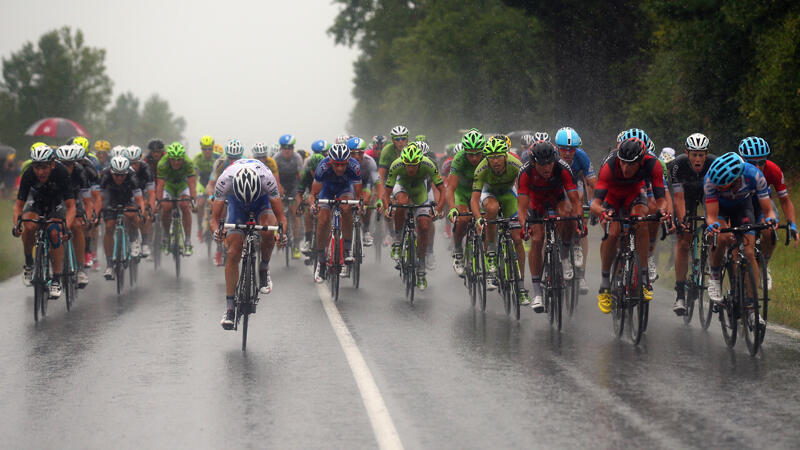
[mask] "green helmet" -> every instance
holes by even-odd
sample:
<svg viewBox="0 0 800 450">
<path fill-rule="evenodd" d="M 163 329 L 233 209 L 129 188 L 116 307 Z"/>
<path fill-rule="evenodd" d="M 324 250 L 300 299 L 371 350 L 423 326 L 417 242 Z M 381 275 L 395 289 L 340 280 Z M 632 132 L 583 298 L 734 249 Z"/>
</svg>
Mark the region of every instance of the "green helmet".
<svg viewBox="0 0 800 450">
<path fill-rule="evenodd" d="M 420 134 L 416 136 L 415 136 L 414 140 L 417 141 L 422 142 L 426 142 L 427 144 L 427 139 L 426 135 Z"/>
<path fill-rule="evenodd" d="M 421 163 L 423 156 L 421 149 L 417 146 L 416 142 L 412 142 L 405 147 L 402 151 L 400 157 L 402 162 L 409 165 Z"/>
<path fill-rule="evenodd" d="M 176 141 L 169 145 L 166 149 L 166 154 L 165 156 L 169 159 L 184 159 L 186 155 L 186 151 L 182 144 Z"/>
<path fill-rule="evenodd" d="M 471 153 L 475 153 L 483 151 L 486 141 L 483 135 L 479 131 L 475 129 L 471 129 L 463 136 L 461 142 L 464 150 Z"/>
<path fill-rule="evenodd" d="M 484 153 L 486 156 L 495 155 L 504 155 L 508 153 L 509 149 L 508 145 L 505 139 L 500 137 L 491 137 L 484 147 Z"/>
</svg>

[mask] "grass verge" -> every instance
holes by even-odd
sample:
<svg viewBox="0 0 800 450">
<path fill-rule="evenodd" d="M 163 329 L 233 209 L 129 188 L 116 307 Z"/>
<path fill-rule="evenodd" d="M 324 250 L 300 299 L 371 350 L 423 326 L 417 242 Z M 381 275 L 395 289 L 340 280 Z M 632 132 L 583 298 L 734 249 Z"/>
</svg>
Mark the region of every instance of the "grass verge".
<svg viewBox="0 0 800 450">
<path fill-rule="evenodd" d="M 11 232 L 12 224 L 13 200 L 0 200 L 0 280 L 4 280 L 9 277 L 21 272 L 22 266 L 24 260 L 22 251 L 21 240 L 12 236 Z"/>
</svg>

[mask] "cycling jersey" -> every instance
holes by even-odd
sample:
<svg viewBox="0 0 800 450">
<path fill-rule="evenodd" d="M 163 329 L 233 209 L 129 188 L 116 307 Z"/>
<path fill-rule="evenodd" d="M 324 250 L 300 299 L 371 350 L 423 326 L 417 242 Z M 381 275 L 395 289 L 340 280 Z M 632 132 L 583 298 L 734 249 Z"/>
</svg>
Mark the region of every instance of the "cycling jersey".
<svg viewBox="0 0 800 450">
<path fill-rule="evenodd" d="M 286 192 L 294 192 L 297 188 L 299 180 L 299 176 L 303 169 L 303 159 L 297 152 L 293 152 L 290 158 L 284 158 L 281 151 L 275 158 L 274 160 L 277 166 L 277 169 L 281 175 L 281 184 Z"/>
<path fill-rule="evenodd" d="M 604 199 L 607 194 L 626 194 L 643 189 L 648 180 L 652 186 L 655 198 L 659 199 L 665 197 L 665 188 L 662 167 L 658 159 L 648 154 L 644 156 L 636 173 L 629 178 L 623 178 L 619 160 L 614 151 L 606 160 L 601 169 L 595 189 L 595 198 Z"/>
<path fill-rule="evenodd" d="M 399 157 L 392 163 L 387 174 L 385 185 L 387 189 L 391 189 L 393 193 L 402 192 L 407 193 L 414 204 L 419 205 L 426 203 L 429 199 L 428 192 L 429 190 L 427 181 L 431 181 L 437 187 L 441 185 L 443 181 L 433 161 L 427 157 L 423 156 L 418 169 L 414 175 L 410 175 L 406 166 Z"/>
<path fill-rule="evenodd" d="M 101 174 L 100 189 L 103 199 L 103 204 L 106 208 L 120 205 L 129 206 L 134 206 L 134 198 L 142 196 L 142 190 L 134 171 L 131 169 L 125 174 L 125 178 L 123 182 L 119 184 L 115 183 L 113 179 L 113 175 L 110 168 L 104 170 Z M 111 211 L 105 210 L 102 217 L 106 220 L 115 219 L 115 214 Z"/>
<path fill-rule="evenodd" d="M 235 175 L 244 167 L 251 167 L 257 174 L 261 185 L 262 197 L 271 198 L 279 198 L 278 188 L 278 184 L 274 176 L 267 166 L 255 159 L 239 159 L 227 167 L 216 182 L 215 187 L 215 198 L 221 199 L 228 197 L 229 205 L 233 202 L 239 203 L 233 194 L 233 183 Z"/>
<path fill-rule="evenodd" d="M 774 186 L 777 196 L 781 198 L 788 196 L 788 189 L 785 181 L 783 172 L 778 165 L 771 161 L 767 160 L 762 171 L 768 186 Z"/>
<path fill-rule="evenodd" d="M 319 163 L 315 172 L 315 181 L 323 184 L 322 189 L 318 197 L 322 199 L 333 199 L 349 193 L 353 193 L 353 186 L 361 184 L 360 164 L 353 158 L 349 158 L 345 172 L 341 176 L 336 174 L 333 169 L 333 160 L 327 156 Z"/>
<path fill-rule="evenodd" d="M 70 176 L 66 168 L 59 163 L 56 163 L 51 171 L 50 175 L 45 182 L 40 182 L 36 176 L 34 170 L 29 170 L 22 174 L 17 199 L 26 202 L 25 211 L 34 211 L 41 215 L 45 215 L 53 211 L 66 200 L 71 199 L 75 199 L 74 191 L 71 187 Z"/>
<path fill-rule="evenodd" d="M 193 162 L 197 170 L 198 179 L 200 184 L 204 186 L 208 183 L 214 164 L 217 159 L 216 155 L 212 153 L 212 157 L 206 160 L 204 153 L 202 152 L 193 157 Z"/>
<path fill-rule="evenodd" d="M 576 180 L 581 180 L 584 178 L 591 178 L 596 176 L 596 174 L 590 159 L 585 151 L 579 148 L 575 150 L 575 154 L 571 163 L 570 162 L 570 167 Z"/>
<path fill-rule="evenodd" d="M 82 202 L 77 200 L 91 197 L 90 196 L 90 185 L 84 169 L 80 164 L 74 164 L 72 172 L 70 175 L 70 187 L 73 192 L 73 196 L 76 200 L 76 206 L 80 212 L 84 212 Z"/>
<path fill-rule="evenodd" d="M 159 161 L 157 169 L 157 178 L 165 181 L 164 188 L 167 193 L 172 197 L 176 198 L 182 196 L 180 195 L 188 186 L 188 178 L 196 175 L 194 164 L 186 155 L 183 160 L 183 163 L 179 169 L 173 169 L 169 162 L 169 158 L 163 158 Z"/>
<path fill-rule="evenodd" d="M 496 174 L 489 163 L 488 159 L 484 158 L 475 169 L 472 191 L 481 193 L 480 201 L 481 207 L 487 198 L 495 198 L 499 203 L 503 216 L 509 218 L 517 217 L 518 209 L 517 194 L 515 184 L 522 169 L 522 165 L 515 155 L 507 154 L 505 170 L 500 174 Z M 511 228 L 518 228 L 519 224 L 515 222 Z"/>
<path fill-rule="evenodd" d="M 149 166 L 153 174 L 157 174 L 157 167 L 160 160 L 156 160 L 152 155 L 148 153 L 148 155 L 144 157 L 144 159 L 145 163 Z M 163 154 L 161 159 L 164 159 Z"/>
<path fill-rule="evenodd" d="M 315 153 L 306 160 L 305 164 L 298 187 L 298 193 L 302 194 L 306 189 L 310 189 L 311 185 L 314 180 L 314 176 L 318 165 L 326 156 L 322 153 Z"/>
<path fill-rule="evenodd" d="M 756 167 L 749 163 L 744 163 L 744 172 L 732 189 L 724 190 L 719 190 L 717 185 L 713 184 L 707 174 L 704 179 L 705 204 L 718 202 L 721 208 L 728 208 L 740 206 L 752 197 L 756 196 L 760 199 L 764 199 L 769 198 L 769 191 L 766 179 L 761 171 Z"/>
<path fill-rule="evenodd" d="M 454 156 L 450 164 L 449 175 L 456 175 L 458 178 L 458 183 L 455 190 L 455 201 L 456 205 L 469 205 L 474 179 L 475 169 L 476 167 L 471 164 L 466 156 L 468 153 L 462 150 Z"/>
<path fill-rule="evenodd" d="M 440 173 L 441 171 L 441 175 L 445 180 L 449 175 L 451 170 L 452 164 L 454 157 L 449 157 L 442 161 L 441 166 Z"/>
<path fill-rule="evenodd" d="M 672 192 L 679 193 L 683 192 L 686 205 L 694 205 L 704 198 L 704 178 L 711 164 L 716 158 L 714 155 L 708 154 L 700 172 L 695 171 L 687 154 L 681 154 L 670 163 L 671 181 Z"/>
<path fill-rule="evenodd" d="M 531 163 L 524 166 L 519 178 L 519 195 L 524 195 L 530 198 L 529 208 L 541 214 L 546 214 L 548 209 L 554 209 L 558 203 L 564 200 L 566 192 L 577 191 L 577 187 L 572 170 L 567 162 L 560 158 L 554 166 L 550 178 L 544 178 L 535 168 Z"/>
<path fill-rule="evenodd" d="M 155 178 L 148 164 L 140 163 L 138 170 L 134 169 L 141 188 L 145 191 L 149 191 L 154 190 L 155 186 Z"/>
<path fill-rule="evenodd" d="M 388 142 L 383 148 L 381 152 L 380 159 L 378 162 L 378 168 L 384 168 L 388 170 L 394 161 L 400 156 L 400 152 L 395 146 L 393 142 Z"/>
<path fill-rule="evenodd" d="M 365 154 L 360 163 L 362 185 L 364 189 L 370 189 L 379 182 L 379 177 L 377 164 L 373 158 Z"/>
</svg>

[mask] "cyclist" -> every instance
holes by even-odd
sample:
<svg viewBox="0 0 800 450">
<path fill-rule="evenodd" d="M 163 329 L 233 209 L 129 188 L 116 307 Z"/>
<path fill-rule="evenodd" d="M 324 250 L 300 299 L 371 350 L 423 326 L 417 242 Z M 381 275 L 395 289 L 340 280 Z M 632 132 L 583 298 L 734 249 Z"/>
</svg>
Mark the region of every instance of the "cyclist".
<svg viewBox="0 0 800 450">
<path fill-rule="evenodd" d="M 86 220 L 86 211 L 92 211 L 93 209 L 90 191 L 91 187 L 83 167 L 76 162 L 81 155 L 82 147 L 77 144 L 60 146 L 56 151 L 57 160 L 66 168 L 70 176 L 70 184 L 76 204 L 76 216 L 71 229 L 76 261 L 85 261 L 86 243 L 86 237 L 83 231 L 88 229 L 88 224 Z M 84 288 L 89 281 L 82 264 L 77 269 L 77 288 Z"/>
<path fill-rule="evenodd" d="M 718 233 L 720 228 L 756 223 L 756 219 L 753 208 L 753 198 L 757 197 L 765 222 L 777 225 L 777 219 L 769 198 L 769 189 L 765 177 L 757 167 L 744 161 L 737 153 L 729 152 L 717 158 L 710 166 L 704 178 L 707 233 Z M 711 274 L 708 286 L 709 299 L 718 304 L 722 302 L 721 275 L 721 263 L 723 252 L 733 241 L 733 236 L 719 236 L 717 247 L 710 252 L 710 260 Z M 755 259 L 755 232 L 750 231 L 744 237 L 745 255 L 754 271 L 755 279 L 759 279 L 759 267 Z M 749 315 L 754 315 L 751 304 Z M 759 321 L 764 323 L 761 316 Z"/>
<path fill-rule="evenodd" d="M 390 167 L 397 158 L 408 143 L 409 129 L 402 125 L 397 125 L 391 129 L 390 133 L 391 141 L 384 146 L 380 153 L 380 157 L 378 161 L 379 175 L 385 186 L 386 177 Z"/>
<path fill-rule="evenodd" d="M 671 169 L 669 171 L 670 163 L 675 160 L 676 156 L 675 150 L 670 147 L 664 147 L 659 154 L 659 158 L 662 162 L 667 165 L 668 169 L 668 176 L 671 176 Z"/>
<path fill-rule="evenodd" d="M 480 212 L 485 212 L 485 220 L 495 220 L 502 210 L 503 217 L 515 219 L 510 226 L 512 236 L 520 268 L 520 276 L 524 277 L 525 261 L 525 256 L 517 213 L 518 208 L 516 182 L 523 165 L 516 156 L 509 153 L 509 147 L 507 141 L 501 137 L 492 137 L 486 143 L 484 149 L 485 159 L 479 163 L 475 170 L 470 203 L 470 209 L 477 223 L 477 232 L 481 231 L 484 221 Z M 490 283 L 490 290 L 496 286 L 497 259 L 496 254 L 496 224 L 492 224 L 487 227 L 486 240 L 487 251 L 486 256 L 486 263 L 487 279 Z"/>
<path fill-rule="evenodd" d="M 434 246 L 436 234 L 436 227 L 435 222 L 431 222 L 430 226 L 427 252 L 425 261 L 427 270 L 434 270 L 435 266 L 435 259 Z M 439 169 L 438 163 L 435 155 L 431 152 L 429 144 L 427 143 L 425 135 L 417 135 L 414 142 L 421 151 L 423 156 L 429 158 L 434 165 Z M 434 190 L 432 185 L 425 183 L 428 185 L 429 193 L 429 198 L 433 199 L 438 204 L 444 205 L 443 199 L 439 194 L 439 190 Z"/>
<path fill-rule="evenodd" d="M 795 221 L 795 210 L 788 193 L 788 189 L 782 171 L 778 165 L 768 159 L 771 152 L 769 145 L 763 138 L 752 136 L 744 139 L 739 143 L 738 152 L 745 161 L 754 165 L 763 173 L 768 186 L 774 186 L 777 195 L 783 211 L 786 216 L 790 232 L 797 246 L 797 227 Z M 774 250 L 774 244 L 769 235 L 769 230 L 762 230 L 761 247 L 766 261 L 768 264 Z M 754 197 L 753 202 L 755 218 L 759 221 L 764 221 L 764 216 L 759 202 Z M 766 267 L 768 289 L 772 288 L 772 279 L 769 266 Z M 771 200 L 772 208 L 775 213 L 776 219 L 779 219 L 776 205 Z"/>
<path fill-rule="evenodd" d="M 453 269 L 460 278 L 464 273 L 463 239 L 466 234 L 469 221 L 467 216 L 456 217 L 457 214 L 470 211 L 470 201 L 474 179 L 475 169 L 484 158 L 484 147 L 486 142 L 484 137 L 476 128 L 465 133 L 460 144 L 463 150 L 459 152 L 454 156 L 446 182 L 447 189 L 446 194 L 447 203 L 451 208 L 448 214 L 449 221 L 455 222 L 453 234 Z"/>
<path fill-rule="evenodd" d="M 299 206 L 303 202 L 306 191 L 310 192 L 318 164 L 324 159 L 331 145 L 326 141 L 321 139 L 313 142 L 311 147 L 313 153 L 305 163 L 298 186 L 297 195 L 297 202 Z M 305 238 L 301 248 L 301 253 L 309 257 L 312 251 L 311 247 L 312 237 L 314 232 L 313 225 L 313 218 L 310 210 L 306 209 L 304 216 Z M 310 258 L 306 260 L 310 263 Z"/>
<path fill-rule="evenodd" d="M 274 158 L 268 155 L 272 152 L 269 147 L 262 143 L 256 143 L 251 150 L 252 158 L 264 163 L 272 173 L 278 184 L 279 188 L 279 192 L 282 196 L 284 194 L 279 174 L 279 168 Z M 241 152 L 237 157 L 232 153 L 227 155 L 227 159 L 219 164 L 216 170 L 220 170 L 219 173 L 241 157 Z"/>
<path fill-rule="evenodd" d="M 555 141 L 560 157 L 570 165 L 576 183 L 581 204 L 588 204 L 588 199 L 592 198 L 597 179 L 592 163 L 585 151 L 581 149 L 582 141 L 577 132 L 569 127 L 563 127 L 556 132 Z M 588 236 L 583 236 L 580 240 L 580 245 L 575 245 L 573 251 L 579 279 L 579 290 L 583 295 L 589 291 L 585 279 L 585 269 L 588 253 Z M 575 215 L 582 215 L 582 209 L 573 211 Z"/>
<path fill-rule="evenodd" d="M 109 141 L 105 140 L 97 140 L 94 144 L 94 153 L 97 159 L 98 163 L 98 169 L 103 170 L 108 167 L 110 159 L 109 155 L 109 151 L 111 147 Z"/>
<path fill-rule="evenodd" d="M 570 166 L 564 159 L 558 158 L 558 150 L 552 142 L 538 141 L 530 148 L 531 162 L 523 167 L 519 180 L 519 195 L 518 199 L 519 215 L 527 219 L 536 219 L 546 217 L 550 211 L 555 211 L 557 215 L 562 217 L 579 215 L 582 210 L 580 195 Z M 542 261 L 542 249 L 545 237 L 543 224 L 535 224 L 532 228 L 531 238 L 532 240 L 531 249 L 528 255 L 533 288 L 533 301 L 526 290 L 521 291 L 521 304 L 526 305 L 530 303 L 535 312 L 539 313 L 543 311 L 543 299 L 541 283 Z M 560 257 L 565 281 L 573 278 L 573 268 L 569 258 L 569 250 L 576 228 L 584 229 L 581 221 L 579 226 L 569 222 L 561 222 L 556 225 L 562 240 L 562 245 Z M 523 234 L 529 234 L 527 225 Z"/>
<path fill-rule="evenodd" d="M 360 167 L 362 183 L 361 199 L 365 205 L 371 205 L 377 200 L 376 206 L 381 210 L 383 205 L 383 187 L 378 174 L 377 168 L 377 164 L 374 159 L 365 154 L 366 145 L 366 141 L 358 137 L 354 137 L 347 141 L 347 145 L 352 157 L 359 163 Z M 373 245 L 373 237 L 369 230 L 372 209 L 368 209 L 363 213 L 362 232 L 364 246 L 368 247 Z"/>
<path fill-rule="evenodd" d="M 383 196 L 384 204 L 390 204 L 390 191 L 393 198 L 393 202 L 400 205 L 421 205 L 430 203 L 433 199 L 430 192 L 429 183 L 436 187 L 440 198 L 444 198 L 444 184 L 433 161 L 423 155 L 416 142 L 404 146 L 399 158 L 392 163 L 387 174 Z M 417 251 L 419 262 L 417 277 L 417 287 L 423 291 L 427 286 L 426 273 L 426 255 L 433 230 L 431 226 L 431 216 L 441 214 L 444 204 L 440 203 L 434 208 L 416 208 L 413 213 L 417 220 Z M 403 209 L 394 212 L 394 237 L 399 236 L 406 218 L 405 214 L 409 212 Z M 395 237 L 392 247 L 391 256 L 396 261 L 400 259 L 400 241 Z M 387 211 L 387 217 L 391 211 Z"/>
<path fill-rule="evenodd" d="M 178 142 L 174 142 L 167 147 L 165 157 L 159 161 L 156 174 L 156 199 L 159 201 L 163 199 L 175 199 L 180 200 L 178 205 L 181 211 L 183 228 L 185 239 L 183 254 L 190 257 L 193 253 L 191 241 L 191 228 L 192 224 L 191 203 L 196 197 L 196 184 L 197 176 L 194 165 L 187 155 L 184 147 Z M 165 254 L 169 252 L 171 212 L 174 205 L 170 203 L 159 203 L 163 231 L 162 250 Z"/>
<path fill-rule="evenodd" d="M 102 199 L 99 190 L 99 172 L 94 160 L 87 155 L 86 150 L 82 145 L 77 144 L 79 153 L 76 161 L 83 169 L 90 187 L 90 195 L 92 198 L 92 209 L 86 212 L 99 220 Z M 92 227 L 88 232 L 87 238 L 85 241 L 85 249 L 84 253 L 85 263 L 85 267 L 99 270 L 99 262 L 96 254 L 99 232 L 97 227 Z M 80 139 L 76 142 L 82 142 Z"/>
<path fill-rule="evenodd" d="M 109 167 L 102 172 L 100 186 L 102 197 L 102 204 L 109 207 L 120 205 L 127 207 L 137 206 L 140 212 L 144 211 L 145 206 L 141 187 L 135 173 L 130 166 L 130 161 L 123 156 L 116 156 L 111 158 Z M 102 217 L 105 222 L 104 244 L 107 266 L 104 274 L 105 280 L 114 280 L 112 262 L 114 239 L 114 229 L 116 225 L 116 213 L 110 209 L 105 209 Z M 130 237 L 131 256 L 135 257 L 139 256 L 141 249 L 138 233 L 140 226 L 139 215 L 133 212 L 125 212 L 125 221 L 127 232 Z"/>
<path fill-rule="evenodd" d="M 314 177 L 309 198 L 313 206 L 317 199 L 350 199 L 361 198 L 361 177 L 359 163 L 350 156 L 350 152 L 346 144 L 334 144 L 328 152 L 328 156 L 319 162 Z M 316 283 L 322 283 L 326 277 L 325 256 L 325 249 L 329 241 L 331 213 L 331 205 L 323 204 L 319 206 L 317 231 L 317 244 L 318 264 L 314 279 Z M 349 264 L 354 261 L 350 253 L 352 240 L 348 239 L 352 234 L 352 208 L 348 205 L 342 205 L 342 235 L 344 239 L 343 249 L 345 264 L 342 268 L 341 276 L 345 277 L 349 275 Z"/>
<path fill-rule="evenodd" d="M 142 151 L 140 147 L 131 144 L 125 151 L 124 156 L 130 161 L 130 165 L 136 176 L 143 193 L 147 213 L 149 213 L 147 218 L 140 223 L 140 229 L 142 240 L 141 254 L 145 258 L 149 256 L 151 251 L 149 237 L 152 230 L 152 222 L 149 216 L 156 209 L 155 194 L 155 177 L 148 164 L 142 162 Z"/>
<path fill-rule="evenodd" d="M 149 141 L 147 146 L 148 150 L 148 154 L 145 158 L 145 163 L 149 166 L 151 171 L 154 175 L 157 174 L 157 170 L 158 164 L 163 157 L 165 150 L 165 144 L 161 139 L 155 138 Z"/>
<path fill-rule="evenodd" d="M 304 165 L 303 158 L 295 151 L 296 137 L 290 134 L 284 134 L 279 139 L 280 151 L 275 158 L 275 162 L 277 165 L 277 169 L 283 176 L 278 180 L 282 189 L 281 194 L 287 196 L 290 200 L 288 205 L 289 217 L 292 222 L 293 238 L 294 241 L 290 243 L 293 249 L 292 258 L 297 259 L 301 258 L 300 246 L 300 242 L 302 238 L 300 224 L 300 217 L 297 213 L 297 208 L 299 204 L 295 200 L 294 195 L 297 191 L 301 173 Z"/>
<path fill-rule="evenodd" d="M 533 134 L 526 134 L 520 137 L 520 145 L 519 156 L 521 161 L 524 165 L 529 163 L 531 158 L 530 152 L 536 140 Z"/>
<path fill-rule="evenodd" d="M 197 232 L 199 241 L 203 242 L 203 227 L 205 215 L 206 195 L 205 187 L 208 183 L 213 166 L 218 157 L 213 151 L 214 147 L 214 138 L 208 135 L 203 135 L 200 140 L 201 152 L 193 157 L 193 162 L 196 169 L 199 183 L 197 186 L 197 192 L 198 196 L 197 203 L 197 212 L 198 230 Z"/>
<path fill-rule="evenodd" d="M 274 226 L 280 222 L 285 230 L 287 225 L 278 191 L 278 184 L 271 172 L 262 162 L 251 159 L 241 159 L 236 161 L 224 171 L 215 185 L 214 200 L 212 207 L 212 218 L 209 223 L 214 234 L 219 239 L 225 238 L 228 254 L 225 270 L 226 288 L 226 311 L 221 322 L 222 327 L 227 330 L 232 329 L 234 317 L 234 296 L 239 273 L 239 264 L 243 247 L 243 230 L 233 230 L 227 231 L 218 227 L 225 208 L 225 199 L 228 201 L 226 223 L 245 224 L 251 215 L 263 226 Z M 273 231 L 261 231 L 261 261 L 259 266 L 260 292 L 268 295 L 273 287 L 269 272 L 270 257 L 275 244 L 275 235 Z"/>
<path fill-rule="evenodd" d="M 679 317 L 686 313 L 685 298 L 685 292 L 688 267 L 689 249 L 692 238 L 692 231 L 684 222 L 686 215 L 695 216 L 699 205 L 704 204 L 704 178 L 716 156 L 709 154 L 709 140 L 703 133 L 694 133 L 685 140 L 685 153 L 680 155 L 671 162 L 671 184 L 676 221 L 679 228 L 675 249 L 675 282 L 676 300 L 672 309 Z"/>
<path fill-rule="evenodd" d="M 442 160 L 440 165 L 441 169 L 440 168 L 441 175 L 445 181 L 446 186 L 449 175 L 454 157 L 460 152 L 463 147 L 460 142 L 456 144 L 449 144 L 446 149 L 444 158 Z"/>
<path fill-rule="evenodd" d="M 376 163 L 379 162 L 381 153 L 384 146 L 386 142 L 386 137 L 382 135 L 377 135 L 372 137 L 372 142 L 364 153 L 374 159 Z"/>
<path fill-rule="evenodd" d="M 603 226 L 614 216 L 644 216 L 648 214 L 648 202 L 646 192 L 645 180 L 650 180 L 658 210 L 663 216 L 662 221 L 668 220 L 664 181 L 661 165 L 655 157 L 646 153 L 646 144 L 640 139 L 633 137 L 623 140 L 609 156 L 601 168 L 590 209 L 591 213 L 599 217 Z M 601 283 L 598 298 L 598 308 L 604 313 L 611 312 L 610 270 L 617 247 L 621 227 L 618 222 L 611 222 L 608 227 L 608 238 L 601 243 Z M 648 276 L 647 260 L 649 251 L 648 241 L 650 232 L 647 227 L 641 226 L 636 229 L 637 250 L 643 279 L 648 281 L 643 287 L 644 298 L 648 301 L 653 298 L 653 289 Z"/>
</svg>

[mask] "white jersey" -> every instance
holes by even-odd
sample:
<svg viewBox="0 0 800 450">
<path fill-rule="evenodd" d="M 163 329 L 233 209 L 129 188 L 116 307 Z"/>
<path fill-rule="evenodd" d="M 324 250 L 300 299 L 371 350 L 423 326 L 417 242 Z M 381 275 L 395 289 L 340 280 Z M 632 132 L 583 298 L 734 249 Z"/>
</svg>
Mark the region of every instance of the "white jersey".
<svg viewBox="0 0 800 450">
<path fill-rule="evenodd" d="M 278 184 L 273 174 L 266 165 L 259 161 L 254 159 L 241 159 L 236 161 L 224 170 L 216 182 L 215 191 L 215 198 L 223 199 L 233 194 L 233 183 L 235 175 L 244 167 L 249 167 L 254 169 L 260 180 L 262 192 L 267 194 L 270 198 L 279 198 Z"/>
</svg>

